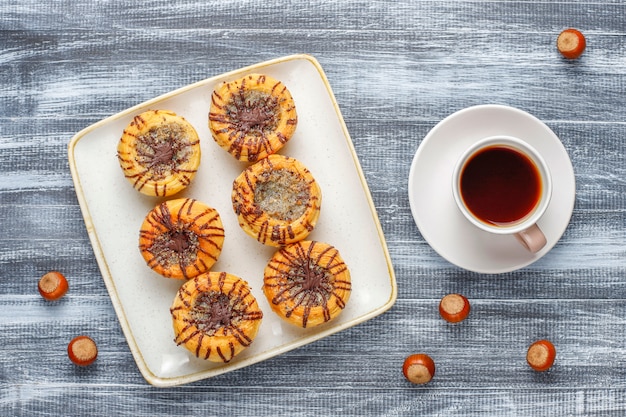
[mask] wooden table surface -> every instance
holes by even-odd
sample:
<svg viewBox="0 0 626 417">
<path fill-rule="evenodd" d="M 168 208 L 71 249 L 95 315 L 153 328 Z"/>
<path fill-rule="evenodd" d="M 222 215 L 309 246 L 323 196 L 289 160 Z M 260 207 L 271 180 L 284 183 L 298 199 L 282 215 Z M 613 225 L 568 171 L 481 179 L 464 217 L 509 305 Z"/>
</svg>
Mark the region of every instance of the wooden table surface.
<svg viewBox="0 0 626 417">
<path fill-rule="evenodd" d="M 626 3 L 622 0 L 548 1 L 470 0 L 273 2 L 256 0 L 226 1 L 19 1 L 1 0 L 0 5 L 0 267 L 0 416 L 178 416 L 317 416 L 626 415 Z M 91 247 L 68 166 L 67 144 L 75 133 L 101 119 L 176 88 L 244 66 L 295 53 L 312 54 L 324 68 L 352 138 L 386 238 L 398 285 L 398 299 L 389 311 L 369 321 L 258 364 L 183 386 L 161 389 L 148 384 L 140 374 L 125 339 Z M 430 247 L 416 226 L 409 208 L 407 182 L 412 157 L 429 130 L 452 112 L 478 104 L 504 104 L 529 112 L 547 124 L 560 138 L 572 162 L 577 183 L 573 216 L 562 238 L 547 255 L 524 269 L 497 275 L 470 272 L 449 263 Z M 437 373 L 430 385 L 418 386 L 406 382 L 401 369 L 405 356 L 424 351 L 436 359 Z M 95 365 L 80 369 L 69 362 L 65 349 L 71 336 L 87 332 L 97 341 L 101 352 Z M 447 325 L 436 312 L 439 299 L 448 292 L 464 293 L 474 307 L 468 320 L 458 325 Z M 554 368 L 536 374 L 525 363 L 527 345 L 539 338 L 552 339 L 558 352 Z M 70 293 L 58 303 L 48 304 L 37 293 L 37 279 L 49 270 L 60 270 L 70 279 Z M 564 60 L 555 49 L 556 37 L 566 27 L 577 27 L 587 36 L 587 50 L 579 60 Z"/>
</svg>

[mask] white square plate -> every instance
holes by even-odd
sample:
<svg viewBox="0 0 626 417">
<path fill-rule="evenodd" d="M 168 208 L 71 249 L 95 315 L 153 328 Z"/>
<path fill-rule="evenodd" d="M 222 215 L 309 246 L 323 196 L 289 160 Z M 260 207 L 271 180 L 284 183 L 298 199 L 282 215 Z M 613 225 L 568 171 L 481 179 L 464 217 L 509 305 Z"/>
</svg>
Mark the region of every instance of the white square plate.
<svg viewBox="0 0 626 417">
<path fill-rule="evenodd" d="M 375 208 L 346 127 L 323 70 L 315 59 L 306 55 L 293 55 L 258 64 L 201 81 L 140 104 L 92 125 L 74 136 L 69 145 L 69 160 L 76 191 L 93 249 L 118 318 L 132 353 L 142 374 L 149 383 L 158 386 L 174 386 L 210 377 L 264 360 L 366 321 L 388 310 L 395 301 L 397 292 L 394 272 Z M 301 329 L 284 322 L 272 312 L 261 290 L 265 265 L 276 249 L 262 245 L 240 229 L 230 199 L 233 181 L 248 164 L 237 161 L 213 141 L 208 126 L 208 113 L 212 91 L 218 84 L 254 72 L 267 74 L 283 82 L 293 95 L 298 113 L 298 126 L 293 137 L 279 153 L 299 159 L 312 173 L 322 189 L 321 214 L 316 228 L 307 239 L 325 242 L 337 247 L 351 271 L 353 292 L 346 308 L 336 319 L 315 328 Z M 124 129 L 134 116 L 149 109 L 168 109 L 184 117 L 196 128 L 201 140 L 202 160 L 196 178 L 187 189 L 171 198 L 192 197 L 217 209 L 222 218 L 226 236 L 223 250 L 212 270 L 229 272 L 249 282 L 264 314 L 263 322 L 253 344 L 227 364 L 213 363 L 196 358 L 183 347 L 175 344 L 169 308 L 182 281 L 160 277 L 146 265 L 138 250 L 139 229 L 146 214 L 163 200 L 138 193 L 125 179 L 116 156 L 117 145 Z"/>
</svg>

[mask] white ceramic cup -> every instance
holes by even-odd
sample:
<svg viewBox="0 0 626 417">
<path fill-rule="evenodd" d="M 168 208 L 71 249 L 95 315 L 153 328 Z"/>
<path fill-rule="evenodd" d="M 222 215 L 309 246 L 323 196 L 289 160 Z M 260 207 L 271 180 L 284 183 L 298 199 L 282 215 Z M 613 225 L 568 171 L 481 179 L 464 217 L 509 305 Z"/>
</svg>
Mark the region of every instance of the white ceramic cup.
<svg viewBox="0 0 626 417">
<path fill-rule="evenodd" d="M 487 232 L 497 234 L 513 235 L 530 253 L 536 253 L 546 245 L 546 237 L 536 223 L 545 212 L 549 204 L 552 192 L 552 182 L 549 169 L 543 158 L 532 146 L 517 138 L 509 136 L 493 136 L 481 140 L 475 143 L 465 151 L 459 159 L 454 170 L 452 187 L 454 198 L 460 211 L 475 226 Z M 534 166 L 539 178 L 540 187 L 539 195 L 533 208 L 520 218 L 504 223 L 494 223 L 480 218 L 470 210 L 463 196 L 461 181 L 468 163 L 477 155 L 491 148 L 506 148 L 517 152 L 528 158 Z M 492 174 L 497 175 L 506 176 L 501 174 Z"/>
</svg>

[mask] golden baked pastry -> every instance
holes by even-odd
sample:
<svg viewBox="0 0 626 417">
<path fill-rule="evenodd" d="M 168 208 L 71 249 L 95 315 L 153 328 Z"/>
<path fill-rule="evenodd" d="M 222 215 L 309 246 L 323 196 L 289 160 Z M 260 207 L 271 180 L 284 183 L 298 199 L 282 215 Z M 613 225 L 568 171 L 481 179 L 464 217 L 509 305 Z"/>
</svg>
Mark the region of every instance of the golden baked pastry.
<svg viewBox="0 0 626 417">
<path fill-rule="evenodd" d="M 195 129 L 184 118 L 166 110 L 150 110 L 135 116 L 125 129 L 118 144 L 117 153 L 119 162 L 125 176 L 135 189 L 144 194 L 152 196 L 169 196 L 177 193 L 188 186 L 196 174 L 200 161 L 201 154 L 199 138 Z"/>
<path fill-rule="evenodd" d="M 239 175 L 233 183 L 232 200 L 234 210 L 242 229 L 249 235 L 264 244 L 278 247 L 304 239 L 314 228 L 319 217 L 321 204 L 321 190 L 309 170 L 295 158 L 275 154 L 261 160 L 250 166 Z"/>
<path fill-rule="evenodd" d="M 139 241 L 139 249 L 148 266 L 161 275 L 169 278 L 188 279 L 209 270 L 217 260 L 222 250 L 225 234 L 219 213 L 213 208 L 193 199 L 186 198 L 167 201 L 158 205 L 147 214 L 141 227 Z"/>
<path fill-rule="evenodd" d="M 213 91 L 209 115 L 209 127 L 216 142 L 238 160 L 254 162 L 276 152 L 292 137 L 297 125 L 297 115 L 294 101 L 287 87 L 279 81 L 269 76 L 260 74 L 250 74 L 236 80 L 222 84 Z"/>
<path fill-rule="evenodd" d="M 290 323 L 303 328 L 316 326 L 329 321 L 336 317 L 345 307 L 351 293 L 351 279 L 349 270 L 336 248 L 326 243 L 314 241 L 302 241 L 284 247 L 277 251 L 270 260 L 265 268 L 263 290 L 272 310 L 285 320 Z"/>
<path fill-rule="evenodd" d="M 200 275 L 184 283 L 179 290 L 170 309 L 172 317 L 176 344 L 183 345 L 197 357 L 216 362 L 227 362 L 251 344 L 256 337 L 263 315 L 247 282 L 234 275 L 223 272 L 209 272 Z"/>
</svg>

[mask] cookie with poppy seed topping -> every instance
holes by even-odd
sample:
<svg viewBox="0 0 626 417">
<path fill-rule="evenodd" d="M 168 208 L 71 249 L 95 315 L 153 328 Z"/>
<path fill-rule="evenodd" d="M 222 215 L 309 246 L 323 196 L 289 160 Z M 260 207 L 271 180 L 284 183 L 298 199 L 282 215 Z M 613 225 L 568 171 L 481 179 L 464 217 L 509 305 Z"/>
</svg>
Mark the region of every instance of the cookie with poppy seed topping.
<svg viewBox="0 0 626 417">
<path fill-rule="evenodd" d="M 314 228 L 319 217 L 321 206 L 321 190 L 311 172 L 300 162 L 296 159 L 281 155 L 270 155 L 247 168 L 234 180 L 232 194 L 233 209 L 238 218 L 240 227 L 249 235 L 265 245 L 278 247 L 304 239 Z"/>
<path fill-rule="evenodd" d="M 200 162 L 201 154 L 199 137 L 193 126 L 182 117 L 171 111 L 163 110 L 150 110 L 135 116 L 125 129 L 117 147 L 117 154 L 119 163 L 127 180 L 132 184 L 134 188 L 143 194 L 151 196 L 170 196 L 179 192 L 188 186 L 196 175 Z"/>
<path fill-rule="evenodd" d="M 221 252 L 225 236 L 224 230 L 219 213 L 213 208 L 189 197 L 167 201 L 158 205 L 147 214 L 141 227 L 139 239 L 139 248 L 145 261 L 154 271 L 167 278 L 188 279 L 207 271 L 215 264 Z"/>
</svg>

